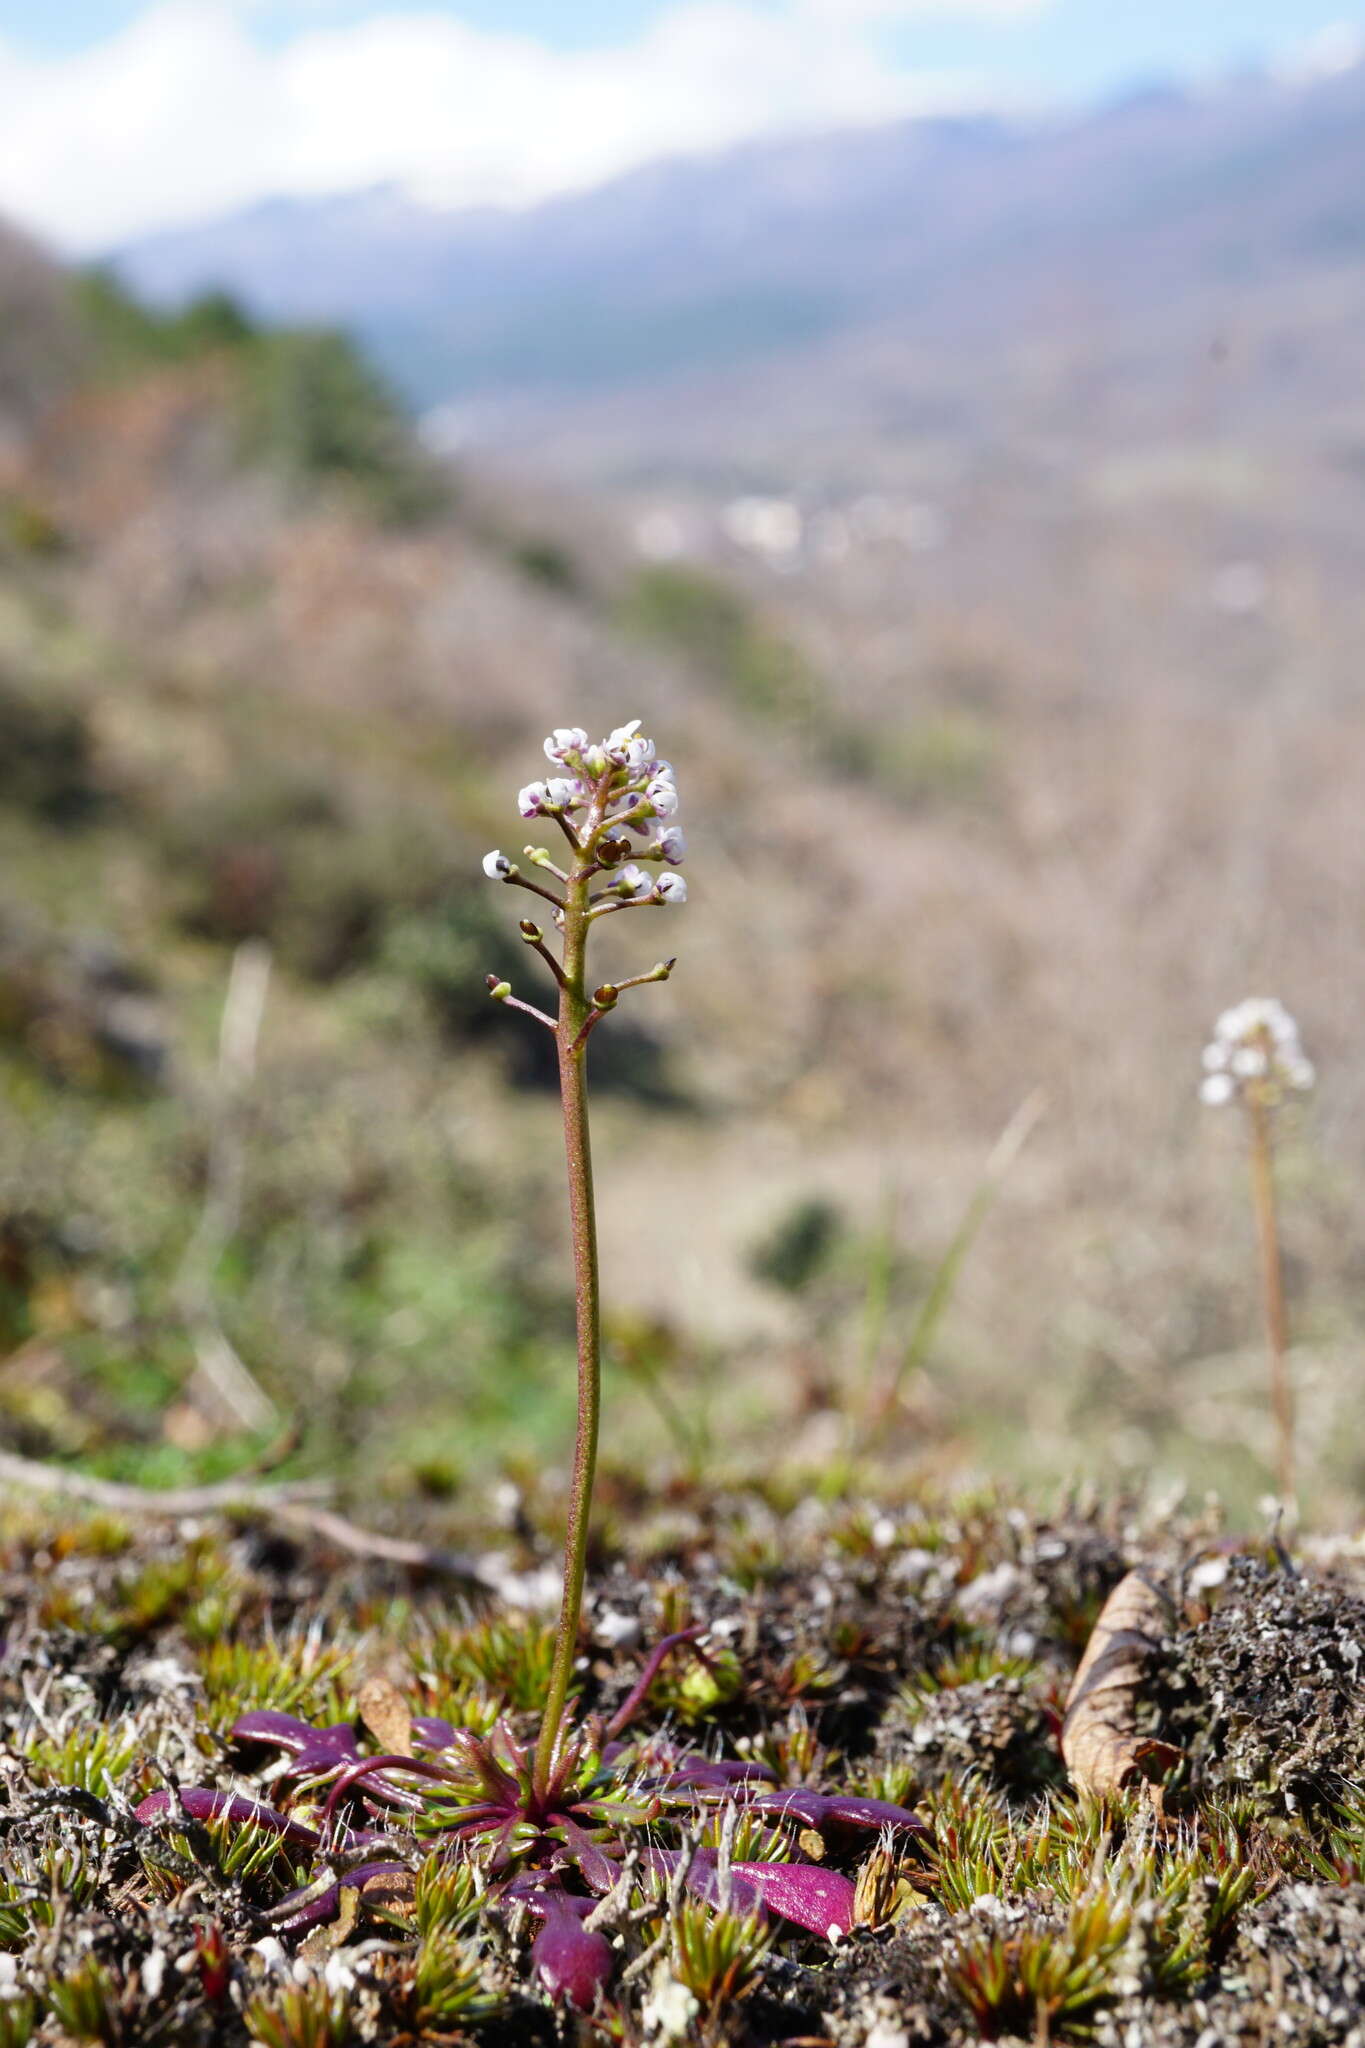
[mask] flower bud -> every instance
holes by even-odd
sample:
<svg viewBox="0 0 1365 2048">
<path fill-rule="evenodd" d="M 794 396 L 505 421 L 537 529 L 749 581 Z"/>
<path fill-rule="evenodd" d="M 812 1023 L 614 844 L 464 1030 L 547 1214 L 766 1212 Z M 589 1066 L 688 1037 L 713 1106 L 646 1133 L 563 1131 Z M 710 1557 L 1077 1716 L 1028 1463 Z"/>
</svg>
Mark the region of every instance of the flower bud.
<svg viewBox="0 0 1365 2048">
<path fill-rule="evenodd" d="M 683 877 L 675 873 L 667 873 L 659 877 L 654 887 L 654 894 L 661 902 L 680 906 L 687 901 L 687 883 Z"/>
<path fill-rule="evenodd" d="M 485 978 L 485 985 L 491 998 L 498 1001 L 505 1001 L 511 994 L 511 985 L 507 981 L 499 979 L 494 973 L 488 973 Z"/>
<path fill-rule="evenodd" d="M 483 871 L 489 879 L 508 880 L 515 876 L 517 871 L 514 865 L 500 850 L 493 849 L 483 857 Z"/>
<path fill-rule="evenodd" d="M 593 1006 L 600 1010 L 605 1010 L 615 1007 L 619 997 L 619 990 L 615 984 L 605 983 L 592 992 Z"/>
<path fill-rule="evenodd" d="M 521 919 L 519 923 L 519 929 L 522 937 L 529 945 L 535 945 L 543 942 L 544 934 L 542 928 L 538 926 L 530 919 Z"/>
</svg>

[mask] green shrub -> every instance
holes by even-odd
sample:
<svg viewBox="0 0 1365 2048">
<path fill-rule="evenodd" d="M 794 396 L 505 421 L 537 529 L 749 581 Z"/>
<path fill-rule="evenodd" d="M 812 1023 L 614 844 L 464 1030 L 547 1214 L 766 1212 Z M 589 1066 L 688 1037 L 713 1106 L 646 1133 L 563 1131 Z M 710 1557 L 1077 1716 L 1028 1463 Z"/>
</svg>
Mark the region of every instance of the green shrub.
<svg viewBox="0 0 1365 2048">
<path fill-rule="evenodd" d="M 354 488 L 380 517 L 398 524 L 417 521 L 440 510 L 447 496 L 435 469 L 423 455 L 399 406 L 353 344 L 341 333 L 320 329 L 277 332 L 264 337 L 249 357 L 243 398 L 247 449 L 301 488 L 321 482 L 341 483 Z"/>
<path fill-rule="evenodd" d="M 627 625 L 673 647 L 724 683 L 742 708 L 775 722 L 806 722 L 820 709 L 820 682 L 799 652 L 763 625 L 740 594 L 714 576 L 691 566 L 663 565 L 643 569 L 636 578 L 623 610 Z"/>
<path fill-rule="evenodd" d="M 55 687 L 0 674 L 0 804 L 11 805 L 51 823 L 70 826 L 88 817 L 101 799 L 92 732 L 84 710 Z"/>
<path fill-rule="evenodd" d="M 321 482 L 349 487 L 381 518 L 401 523 L 429 516 L 443 507 L 448 494 L 438 472 L 421 450 L 401 406 L 355 345 L 342 333 L 328 329 L 267 329 L 257 325 L 235 300 L 221 291 L 202 294 L 177 311 L 161 312 L 143 305 L 107 270 L 86 272 L 75 281 L 76 306 L 99 379 L 127 379 L 160 368 L 216 359 L 234 370 L 245 457 L 264 462 L 301 490 Z"/>
<path fill-rule="evenodd" d="M 843 1221 L 837 1207 L 822 1197 L 806 1197 L 793 1204 L 749 1253 L 749 1267 L 754 1276 L 791 1295 L 801 1294 L 827 1270 L 843 1235 Z"/>
</svg>

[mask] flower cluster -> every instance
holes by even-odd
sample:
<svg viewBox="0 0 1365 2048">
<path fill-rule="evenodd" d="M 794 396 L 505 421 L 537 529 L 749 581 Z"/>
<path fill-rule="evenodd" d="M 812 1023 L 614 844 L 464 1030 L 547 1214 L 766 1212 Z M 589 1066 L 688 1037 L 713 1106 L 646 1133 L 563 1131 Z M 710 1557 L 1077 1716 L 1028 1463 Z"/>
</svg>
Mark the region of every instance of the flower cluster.
<svg viewBox="0 0 1365 2048">
<path fill-rule="evenodd" d="M 686 844 L 682 828 L 673 822 L 679 805 L 674 768 L 658 757 L 653 742 L 639 731 L 640 719 L 617 728 L 603 740 L 590 742 L 582 727 L 557 728 L 544 742 L 546 757 L 558 773 L 525 785 L 518 794 L 518 809 L 525 819 L 549 818 L 559 823 L 575 846 L 593 854 L 599 867 L 617 870 L 608 892 L 617 903 L 648 902 L 678 906 L 687 899 L 686 882 L 674 873 L 651 875 L 641 862 L 676 870 L 684 859 Z M 495 849 L 485 856 L 483 867 L 490 879 L 518 880 L 518 870 L 505 854 Z M 548 863 L 538 850 L 526 849 L 540 867 Z"/>
<path fill-rule="evenodd" d="M 1315 1070 L 1303 1053 L 1297 1024 L 1291 1014 L 1274 998 L 1252 997 L 1221 1014 L 1216 1023 L 1212 1039 L 1203 1052 L 1204 1079 L 1200 1091 L 1202 1101 L 1216 1107 L 1240 1097 L 1251 1097 L 1269 1107 L 1279 1102 L 1287 1091 L 1305 1092 L 1314 1086 Z"/>
</svg>

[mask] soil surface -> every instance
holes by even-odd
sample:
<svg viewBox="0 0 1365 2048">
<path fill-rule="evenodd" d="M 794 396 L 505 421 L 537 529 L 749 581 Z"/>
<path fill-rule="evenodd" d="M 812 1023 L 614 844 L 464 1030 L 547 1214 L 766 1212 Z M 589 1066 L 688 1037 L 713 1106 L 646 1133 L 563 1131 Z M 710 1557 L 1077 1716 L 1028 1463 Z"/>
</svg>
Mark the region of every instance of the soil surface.
<svg viewBox="0 0 1365 2048">
<path fill-rule="evenodd" d="M 381 1748 L 356 1694 L 377 1678 L 414 1713 L 532 1738 L 549 1654 L 546 1622 L 517 1604 L 552 1585 L 553 1548 L 525 1519 L 476 1557 L 482 1584 L 337 1551 L 229 1518 L 195 1524 L 11 1508 L 0 1532 L 0 2048 L 73 2040 L 310 2048 L 350 2042 L 682 2042 L 892 2048 L 998 2040 L 1365 2047 L 1365 1545 L 1237 1543 L 1217 1523 L 1085 1505 L 1043 1521 L 996 1496 L 884 1506 L 681 1493 L 645 1517 L 615 1516 L 618 1546 L 596 1559 L 579 1663 L 578 1723 L 620 1708 L 661 1636 L 696 1627 L 705 1662 L 684 1649 L 665 1660 L 629 1735 L 767 1768 L 779 1786 L 877 1798 L 914 1812 L 923 1832 L 854 1827 L 832 1817 L 731 1840 L 734 1856 L 812 1863 L 856 1885 L 855 1925 L 834 1942 L 774 1914 L 766 1932 L 676 1895 L 670 1908 L 644 1878 L 604 1926 L 615 1956 L 596 2011 L 577 2015 L 546 1994 L 529 1953 L 537 1928 L 485 1844 L 474 1908 L 432 1907 L 450 1849 L 437 1809 L 374 1811 L 400 1874 L 387 1891 L 341 1888 L 337 1916 L 304 1931 L 279 1904 L 317 1873 L 317 1858 L 237 1819 L 194 1820 L 172 1788 L 228 1790 L 316 1823 L 322 1793 L 284 1775 L 278 1749 L 228 1737 L 239 1714 L 273 1708 Z M 1139 1705 L 1143 1731 L 1162 1745 L 1160 1776 L 1101 1802 L 1070 1785 L 1058 1741 L 1067 1688 L 1106 1595 L 1137 1564 L 1169 1594 L 1170 1627 Z M 614 1856 L 707 1839 L 716 1804 L 599 1829 Z M 591 1891 L 585 1863 L 558 1871 L 568 1893 Z M 140 1804 L 171 1789 L 170 1811 L 139 1819 Z"/>
</svg>

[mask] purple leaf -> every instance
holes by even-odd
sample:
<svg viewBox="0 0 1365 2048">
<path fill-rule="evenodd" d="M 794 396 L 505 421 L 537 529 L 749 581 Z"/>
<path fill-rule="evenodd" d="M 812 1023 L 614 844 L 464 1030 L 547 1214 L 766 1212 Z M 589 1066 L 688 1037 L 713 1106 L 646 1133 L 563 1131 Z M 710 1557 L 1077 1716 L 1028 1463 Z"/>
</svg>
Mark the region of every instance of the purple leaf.
<svg viewBox="0 0 1365 2048">
<path fill-rule="evenodd" d="M 230 1739 L 245 1742 L 257 1742 L 274 1746 L 293 1754 L 317 1744 L 320 1738 L 320 1731 L 293 1715 L 270 1709 L 248 1711 L 237 1718 L 229 1732 Z"/>
<path fill-rule="evenodd" d="M 687 1889 L 708 1904 L 719 1907 L 723 1904 L 723 1890 L 717 1869 L 717 1855 L 714 1850 L 699 1849 L 692 1856 L 685 1881 Z M 763 1900 L 758 1886 L 747 1879 L 737 1876 L 732 1864 L 728 1900 L 729 1909 L 740 1915 L 764 1912 Z M 641 1866 L 668 1880 L 673 1878 L 682 1859 L 681 1851 L 650 1848 L 642 1852 Z"/>
<path fill-rule="evenodd" d="M 799 1787 L 759 1795 L 749 1802 L 750 1810 L 777 1818 L 789 1818 L 820 1830 L 829 1824 L 864 1829 L 876 1829 L 891 1826 L 923 1834 L 929 1833 L 924 1823 L 907 1809 L 882 1800 L 855 1795 L 827 1795 Z"/>
<path fill-rule="evenodd" d="M 292 1715 L 265 1709 L 250 1712 L 239 1717 L 229 1732 L 231 1740 L 267 1744 L 282 1749 L 294 1759 L 286 1775 L 291 1778 L 324 1775 L 357 1756 L 356 1736 L 350 1724 L 344 1722 L 316 1729 Z"/>
<path fill-rule="evenodd" d="M 305 1777 L 321 1777 L 338 1771 L 346 1765 L 356 1760 L 356 1750 L 319 1744 L 299 1751 L 286 1771 L 282 1775 L 294 1779 Z"/>
<path fill-rule="evenodd" d="M 790 1788 L 761 1794 L 748 1803 L 748 1810 L 773 1818 L 794 1820 L 807 1827 L 819 1828 L 824 1818 L 827 1801 L 825 1796 L 802 1788 Z"/>
<path fill-rule="evenodd" d="M 197 1787 L 182 1787 L 175 1796 L 190 1819 L 202 1822 L 220 1819 L 232 1820 L 244 1825 L 255 1824 L 280 1835 L 291 1844 L 316 1849 L 320 1847 L 320 1837 L 315 1831 L 267 1806 L 244 1796 Z M 175 1800 L 168 1790 L 151 1793 L 137 1808 L 135 1816 L 143 1825 L 163 1817 L 176 1818 Z"/>
<path fill-rule="evenodd" d="M 528 1903 L 543 1914 L 543 1924 L 531 1948 L 532 1968 L 552 1997 L 585 2012 L 591 2010 L 610 1977 L 615 1955 L 605 1935 L 585 1928 L 574 1905 L 563 1894 L 545 1893 L 539 1906 L 533 1897 Z"/>
<path fill-rule="evenodd" d="M 717 1775 L 728 1782 L 763 1782 L 776 1783 L 776 1774 L 769 1768 L 754 1761 L 709 1758 L 702 1754 L 689 1753 L 678 1757 L 678 1768 L 689 1771 L 703 1770 L 709 1774 Z"/>
<path fill-rule="evenodd" d="M 274 1924 L 286 1931 L 295 1931 L 312 1927 L 336 1919 L 340 1904 L 340 1886 L 337 1881 L 320 1887 L 314 1882 L 282 1898 L 266 1917 Z"/>
<path fill-rule="evenodd" d="M 887 1826 L 924 1835 L 932 1833 L 926 1823 L 912 1812 L 897 1804 L 865 1796 L 836 1794 L 825 1797 L 825 1818 L 837 1824 L 866 1829 L 878 1829 Z"/>
<path fill-rule="evenodd" d="M 542 1920 L 550 1914 L 560 1911 L 567 1911 L 584 1921 L 596 1910 L 599 1900 L 561 1891 L 554 1879 L 549 1880 L 539 1871 L 530 1870 L 512 1877 L 502 1889 L 502 1897 L 519 1900 Z"/>
<path fill-rule="evenodd" d="M 522 1799 L 521 1789 L 514 1777 L 498 1763 L 488 1747 L 469 1731 L 461 1729 L 452 1731 L 451 1747 L 473 1773 L 483 1788 L 488 1799 L 509 1811 L 520 1810 Z"/>
<path fill-rule="evenodd" d="M 347 1763 L 333 1782 L 324 1809 L 324 1815 L 330 1820 L 340 1800 L 358 1786 L 363 1786 L 365 1796 L 383 1803 L 414 1811 L 421 1809 L 421 1797 L 413 1790 L 393 1785 L 377 1774 L 396 1769 L 426 1779 L 447 1780 L 450 1773 L 436 1764 L 396 1753 L 362 1758 Z"/>
<path fill-rule="evenodd" d="M 557 1813 L 549 1816 L 545 1824 L 547 1832 L 561 1832 L 571 1862 L 578 1867 L 584 1880 L 593 1891 L 605 1896 L 613 1890 L 621 1875 L 621 1868 L 569 1814 Z"/>
<path fill-rule="evenodd" d="M 731 1870 L 754 1886 L 766 1906 L 809 1931 L 832 1940 L 847 1934 L 853 1924 L 854 1886 L 845 1875 L 813 1865 L 758 1862 L 734 1862 Z"/>
<path fill-rule="evenodd" d="M 341 1879 L 318 1890 L 316 1881 L 281 1899 L 268 1916 L 273 1924 L 285 1931 L 295 1931 L 335 1919 L 340 1906 L 340 1893 L 343 1888 L 360 1890 L 371 1878 L 406 1873 L 408 1865 L 393 1861 L 375 1861 L 356 1866 Z"/>
<path fill-rule="evenodd" d="M 667 1657 L 676 1649 L 685 1648 L 707 1668 L 711 1668 L 711 1661 L 697 1645 L 696 1640 L 704 1631 L 700 1624 L 668 1635 L 657 1644 L 647 1660 L 637 1681 L 606 1728 L 609 1737 L 619 1736 L 642 1706 L 657 1675 Z"/>
<path fill-rule="evenodd" d="M 426 1748 L 436 1750 L 448 1749 L 455 1741 L 457 1732 L 453 1724 L 444 1718 L 418 1715 L 413 1717 L 411 1725 L 414 1738 Z"/>
</svg>

